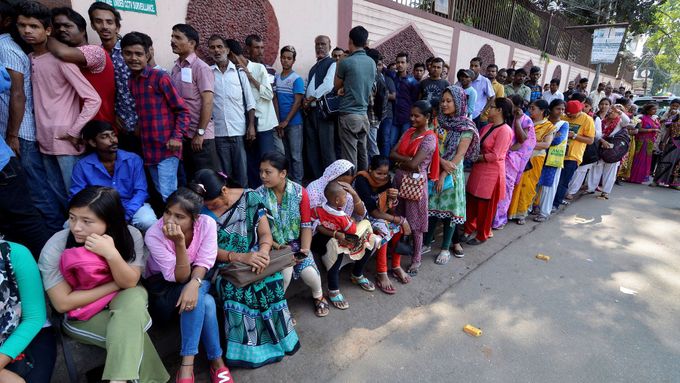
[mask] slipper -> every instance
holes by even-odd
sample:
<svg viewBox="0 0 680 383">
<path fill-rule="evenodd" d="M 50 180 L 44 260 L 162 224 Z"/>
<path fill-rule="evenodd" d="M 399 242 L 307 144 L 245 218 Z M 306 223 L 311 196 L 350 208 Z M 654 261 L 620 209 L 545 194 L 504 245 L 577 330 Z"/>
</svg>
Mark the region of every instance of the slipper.
<svg viewBox="0 0 680 383">
<path fill-rule="evenodd" d="M 450 251 L 448 250 L 441 250 L 435 261 L 436 264 L 440 265 L 444 265 L 448 263 L 450 259 L 451 255 Z"/>
<path fill-rule="evenodd" d="M 390 271 L 391 275 L 401 283 L 403 284 L 407 284 L 411 282 L 411 279 L 409 275 L 407 274 L 403 277 L 399 274 L 394 271 L 396 269 L 394 268 Z M 401 269 L 401 267 L 397 268 L 400 269 Z"/>
<path fill-rule="evenodd" d="M 364 291 L 368 291 L 370 292 L 375 290 L 375 285 L 362 275 L 362 276 L 359 277 L 351 276 L 351 281 L 352 283 L 357 285 L 363 289 Z"/>
<path fill-rule="evenodd" d="M 607 200 L 609 199 L 609 195 L 606 193 L 602 193 L 601 195 L 596 198 L 603 200 Z"/>
<path fill-rule="evenodd" d="M 381 281 L 380 283 L 380 280 L 376 279 L 375 284 L 375 286 L 383 292 L 389 295 L 392 295 L 396 293 L 396 289 L 391 285 L 387 286 L 383 285 Z"/>
<path fill-rule="evenodd" d="M 480 245 L 481 244 L 487 241 L 482 241 L 476 238 L 474 238 L 467 242 L 467 244 L 474 246 Z"/>
<path fill-rule="evenodd" d="M 564 199 L 564 200 L 571 201 L 574 199 L 574 195 L 569 194 L 565 196 Z"/>
<path fill-rule="evenodd" d="M 314 298 L 315 314 L 318 317 L 324 317 L 328 315 L 330 310 L 329 309 L 329 304 L 323 295 L 320 299 L 318 299 Z"/>
<path fill-rule="evenodd" d="M 454 248 L 453 251 L 453 255 L 457 258 L 463 258 L 465 255 L 463 251 L 464 250 L 459 250 Z"/>
<path fill-rule="evenodd" d="M 349 308 L 349 303 L 345 300 L 343 295 L 339 292 L 338 291 L 338 295 L 333 296 L 329 294 L 329 298 L 331 302 L 332 305 L 338 309 L 343 310 L 345 310 Z"/>
<path fill-rule="evenodd" d="M 491 229 L 496 230 L 503 230 L 505 227 L 505 225 L 503 225 L 499 226 Z"/>
<path fill-rule="evenodd" d="M 519 225 L 525 225 L 526 223 L 526 219 L 524 218 L 520 218 L 516 220 L 516 224 Z"/>
<path fill-rule="evenodd" d="M 408 276 L 409 274 L 412 278 L 413 277 L 417 276 L 421 262 L 413 262 L 409 267 L 409 269 L 407 270 Z"/>
<path fill-rule="evenodd" d="M 535 217 L 534 220 L 536 222 L 545 222 L 548 218 L 544 216 L 538 215 L 540 216 Z"/>
</svg>

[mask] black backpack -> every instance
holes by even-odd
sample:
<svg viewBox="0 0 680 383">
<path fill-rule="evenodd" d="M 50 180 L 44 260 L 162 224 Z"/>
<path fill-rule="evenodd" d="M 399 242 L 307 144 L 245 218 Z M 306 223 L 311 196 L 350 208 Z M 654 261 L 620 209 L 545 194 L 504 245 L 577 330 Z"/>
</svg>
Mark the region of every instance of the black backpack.
<svg viewBox="0 0 680 383">
<path fill-rule="evenodd" d="M 628 133 L 627 129 L 623 128 L 618 132 L 610 137 L 603 138 L 608 142 L 614 146 L 610 149 L 606 149 L 602 147 L 599 148 L 599 156 L 605 163 L 615 163 L 621 160 L 628 152 L 630 148 L 631 137 Z"/>
</svg>

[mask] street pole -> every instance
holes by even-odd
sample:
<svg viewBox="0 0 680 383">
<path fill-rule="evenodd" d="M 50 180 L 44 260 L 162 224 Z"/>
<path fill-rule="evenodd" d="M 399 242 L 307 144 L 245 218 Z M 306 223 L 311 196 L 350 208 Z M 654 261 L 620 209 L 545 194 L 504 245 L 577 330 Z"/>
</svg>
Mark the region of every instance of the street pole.
<svg viewBox="0 0 680 383">
<path fill-rule="evenodd" d="M 599 81 L 599 79 L 601 71 L 602 64 L 600 63 L 599 62 L 596 66 L 596 70 L 594 78 L 592 83 L 591 90 L 591 91 L 595 90 Z"/>
</svg>

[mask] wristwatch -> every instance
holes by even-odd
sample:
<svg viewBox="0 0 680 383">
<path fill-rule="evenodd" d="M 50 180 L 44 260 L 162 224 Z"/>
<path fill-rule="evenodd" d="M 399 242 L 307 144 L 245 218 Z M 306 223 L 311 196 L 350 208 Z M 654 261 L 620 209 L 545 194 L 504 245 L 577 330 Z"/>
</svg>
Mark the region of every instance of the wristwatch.
<svg viewBox="0 0 680 383">
<path fill-rule="evenodd" d="M 205 134 L 205 129 L 200 128 L 198 129 L 197 130 L 197 134 L 200 136 L 204 136 Z"/>
</svg>

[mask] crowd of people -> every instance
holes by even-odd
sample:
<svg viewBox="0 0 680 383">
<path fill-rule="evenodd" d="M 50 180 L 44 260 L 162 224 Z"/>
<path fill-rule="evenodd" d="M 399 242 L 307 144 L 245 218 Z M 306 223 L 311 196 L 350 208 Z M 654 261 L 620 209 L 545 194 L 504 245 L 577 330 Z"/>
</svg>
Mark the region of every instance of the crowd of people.
<svg viewBox="0 0 680 383">
<path fill-rule="evenodd" d="M 85 18 L 70 8 L 49 9 L 36 1 L 0 1 L 0 231 L 5 239 L 0 241 L 0 382 L 49 382 L 56 355 L 55 337 L 46 313 L 52 310 L 64 318 L 60 330 L 74 340 L 106 349 L 103 381 L 165 382 L 171 379 L 147 331 L 153 325 L 180 326 L 181 346 L 176 382 L 194 382 L 194 360 L 202 344 L 213 383 L 231 381 L 230 367 L 257 368 L 294 354 L 301 346 L 285 294 L 291 283 L 300 279 L 310 289 L 313 311 L 319 318 L 350 307 L 340 290 L 340 268 L 352 263 L 350 282 L 364 290 L 392 294 L 418 276 L 424 255 L 439 247 L 433 260 L 438 266 L 465 255 L 465 247 L 483 244 L 511 221 L 522 226 L 530 216 L 540 223 L 581 192 L 607 200 L 616 182 L 624 181 L 680 189 L 680 99 L 659 118 L 657 104 L 644 105 L 639 115 L 628 91 L 603 83 L 589 93 L 587 79 L 569 83 L 568 91 L 561 93 L 559 78 L 541 86 L 541 68 L 503 69 L 476 57 L 449 82 L 449 66 L 437 56 L 411 66 L 408 52 L 399 53 L 391 63 L 367 45 L 368 33 L 361 25 L 350 30 L 348 48 L 332 48 L 329 36 L 315 37 L 316 62 L 305 77 L 295 72 L 296 49 L 289 45 L 280 48 L 280 73 L 265 63 L 262 36 L 250 35 L 242 42 L 216 34 L 204 41 L 190 24 L 174 25 L 170 43 L 177 59 L 171 69 L 156 65 L 152 40 L 141 31 L 119 35 L 122 20 L 118 10 L 104 2 L 93 2 L 87 16 L 102 45 L 88 44 Z M 202 43 L 207 48 L 209 65 L 195 53 Z M 440 221 L 444 232 L 440 246 L 433 240 Z M 374 258 L 376 275 L 370 279 L 365 269 Z"/>
</svg>

